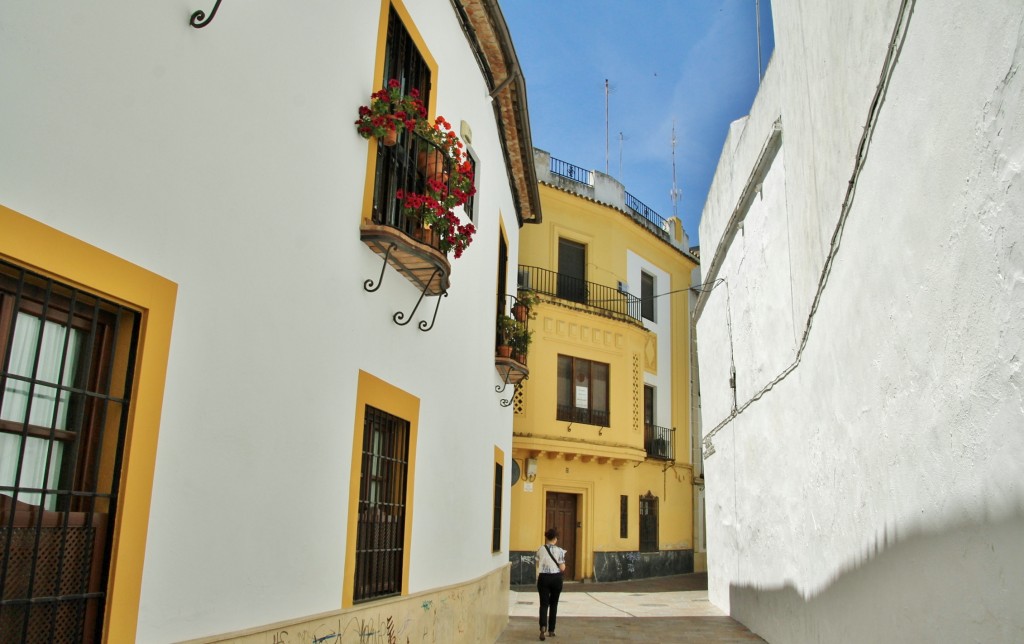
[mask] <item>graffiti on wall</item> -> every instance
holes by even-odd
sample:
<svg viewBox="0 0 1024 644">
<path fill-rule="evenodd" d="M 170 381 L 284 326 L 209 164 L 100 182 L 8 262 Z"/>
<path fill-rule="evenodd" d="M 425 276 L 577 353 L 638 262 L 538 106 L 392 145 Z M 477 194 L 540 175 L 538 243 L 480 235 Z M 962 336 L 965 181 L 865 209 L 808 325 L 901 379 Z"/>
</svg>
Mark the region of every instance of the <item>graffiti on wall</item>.
<svg viewBox="0 0 1024 644">
<path fill-rule="evenodd" d="M 247 644 L 444 644 L 473 641 L 494 627 L 485 623 L 490 614 L 500 614 L 507 606 L 508 569 L 470 585 L 422 595 L 405 601 L 390 602 L 377 608 L 351 609 L 339 614 L 243 637 L 238 640 Z M 502 606 L 488 606 L 499 602 Z"/>
</svg>

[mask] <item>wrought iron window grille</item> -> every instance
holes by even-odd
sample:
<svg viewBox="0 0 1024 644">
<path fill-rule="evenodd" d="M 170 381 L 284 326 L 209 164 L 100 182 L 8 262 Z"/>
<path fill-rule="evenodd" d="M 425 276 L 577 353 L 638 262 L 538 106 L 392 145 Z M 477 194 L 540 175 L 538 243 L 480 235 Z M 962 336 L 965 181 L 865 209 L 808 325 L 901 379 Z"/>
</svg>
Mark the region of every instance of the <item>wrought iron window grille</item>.
<svg viewBox="0 0 1024 644">
<path fill-rule="evenodd" d="M 400 594 L 402 590 L 404 555 L 406 544 L 405 526 L 409 451 L 409 422 L 378 409 L 367 406 L 365 412 L 360 479 L 355 559 L 354 603 Z"/>
<path fill-rule="evenodd" d="M 646 495 L 640 497 L 639 509 L 640 517 L 640 529 L 639 548 L 640 552 L 659 552 L 658 526 L 659 520 L 659 500 L 649 490 Z"/>
<path fill-rule="evenodd" d="M 0 443 L 15 460 L 14 471 L 0 472 L 0 641 L 97 641 L 101 640 L 113 533 L 128 423 L 141 316 L 138 312 L 0 260 Z"/>
</svg>

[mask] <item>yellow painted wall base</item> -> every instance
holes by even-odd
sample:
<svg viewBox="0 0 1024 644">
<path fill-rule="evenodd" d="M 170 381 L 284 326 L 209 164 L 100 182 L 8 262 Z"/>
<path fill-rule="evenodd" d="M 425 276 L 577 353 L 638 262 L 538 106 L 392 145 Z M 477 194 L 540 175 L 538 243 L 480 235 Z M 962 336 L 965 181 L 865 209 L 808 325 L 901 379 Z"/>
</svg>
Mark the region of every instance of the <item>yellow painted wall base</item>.
<svg viewBox="0 0 1024 644">
<path fill-rule="evenodd" d="M 694 552 L 694 572 L 707 572 L 707 552 Z"/>
<path fill-rule="evenodd" d="M 321 642 L 336 644 L 344 642 L 411 641 L 441 644 L 472 644 L 496 641 L 508 623 L 509 569 L 507 565 L 491 573 L 468 583 L 406 596 L 381 600 L 307 618 L 214 637 L 192 640 L 194 644 L 231 641 L 246 644 L 287 644 L 303 642 Z"/>
</svg>

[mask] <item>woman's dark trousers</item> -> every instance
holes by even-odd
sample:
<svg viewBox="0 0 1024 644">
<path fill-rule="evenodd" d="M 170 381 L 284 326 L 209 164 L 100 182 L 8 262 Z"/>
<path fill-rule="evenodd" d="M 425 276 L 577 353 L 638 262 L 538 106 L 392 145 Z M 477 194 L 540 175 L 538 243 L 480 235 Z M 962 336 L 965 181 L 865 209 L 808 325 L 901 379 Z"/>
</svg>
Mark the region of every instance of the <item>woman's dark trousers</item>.
<svg viewBox="0 0 1024 644">
<path fill-rule="evenodd" d="M 550 632 L 555 631 L 558 601 L 563 587 L 563 575 L 559 573 L 541 573 L 538 578 L 537 587 L 540 599 L 540 627 L 545 628 Z"/>
</svg>

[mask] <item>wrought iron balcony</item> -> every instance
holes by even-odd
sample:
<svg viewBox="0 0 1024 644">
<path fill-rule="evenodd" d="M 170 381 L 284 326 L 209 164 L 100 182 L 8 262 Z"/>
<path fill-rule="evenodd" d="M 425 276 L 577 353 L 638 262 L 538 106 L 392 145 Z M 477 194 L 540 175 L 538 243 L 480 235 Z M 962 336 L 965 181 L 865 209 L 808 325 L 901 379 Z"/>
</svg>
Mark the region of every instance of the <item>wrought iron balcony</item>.
<svg viewBox="0 0 1024 644">
<path fill-rule="evenodd" d="M 530 376 L 527 366 L 527 358 L 528 348 L 532 338 L 532 333 L 529 329 L 529 321 L 534 316 L 525 302 L 521 302 L 517 296 L 507 295 L 508 310 L 499 311 L 496 328 L 495 347 L 495 366 L 498 373 L 503 380 L 503 384 L 496 387 L 496 393 L 503 393 L 509 383 L 516 387 Z M 512 396 L 499 402 L 503 407 L 512 403 Z"/>
<path fill-rule="evenodd" d="M 434 176 L 450 177 L 454 170 L 452 158 L 433 142 L 417 134 L 399 128 L 398 139 L 395 145 L 378 145 L 374 196 L 371 221 L 376 225 L 386 226 L 402 232 L 423 244 L 439 250 L 439 240 L 420 227 L 418 218 L 407 216 L 397 195 L 401 193 L 425 194 L 427 190 L 427 181 Z M 442 164 L 435 170 L 428 167 L 428 160 L 435 160 Z"/>
<path fill-rule="evenodd" d="M 426 192 L 428 179 L 452 176 L 454 161 L 434 143 L 416 134 L 400 129 L 396 145 L 378 144 L 372 211 L 369 223 L 364 221 L 360 227 L 361 240 L 383 260 L 379 278 L 365 280 L 364 289 L 372 293 L 379 289 L 388 264 L 423 292 L 410 313 L 399 311 L 392 317 L 398 325 L 408 324 L 425 296 L 438 297 L 430 324 L 423 320 L 418 324 L 420 330 L 429 331 L 433 326 L 441 296 L 447 295 L 451 267 L 446 255 L 440 249 L 440 240 L 437 233 L 421 226 L 418 218 L 408 216 L 398 197 L 399 192 L 421 194 Z M 430 167 L 435 159 L 439 168 Z"/>
<path fill-rule="evenodd" d="M 588 409 L 571 406 L 561 405 L 557 406 L 556 420 L 601 426 L 602 427 L 609 427 L 610 416 L 608 411 L 604 410 Z"/>
<path fill-rule="evenodd" d="M 579 279 L 549 270 L 531 266 L 520 266 L 518 277 L 519 289 L 528 289 L 540 294 L 585 305 L 598 313 L 611 317 L 623 318 L 641 323 L 641 299 L 631 294 L 611 287 Z"/>
<path fill-rule="evenodd" d="M 645 424 L 645 450 L 649 458 L 668 460 L 674 460 L 674 455 L 673 435 L 675 430 L 672 428 L 662 427 L 650 424 Z"/>
</svg>

